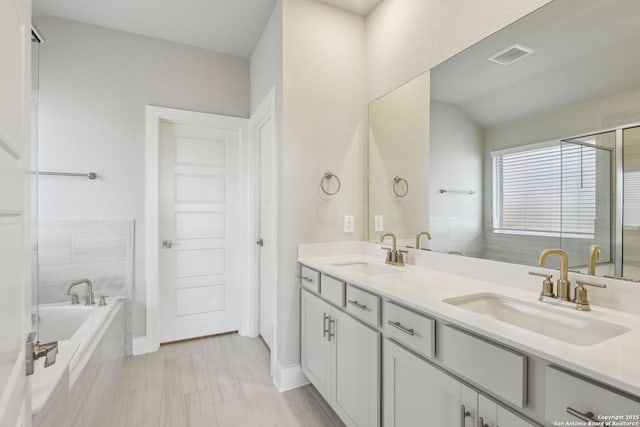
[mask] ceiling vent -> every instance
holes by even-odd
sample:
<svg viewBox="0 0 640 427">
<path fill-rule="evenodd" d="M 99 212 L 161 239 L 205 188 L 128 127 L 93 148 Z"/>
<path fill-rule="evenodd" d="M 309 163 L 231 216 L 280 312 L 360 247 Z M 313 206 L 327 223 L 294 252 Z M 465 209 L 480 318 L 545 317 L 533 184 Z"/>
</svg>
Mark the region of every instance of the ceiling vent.
<svg viewBox="0 0 640 427">
<path fill-rule="evenodd" d="M 534 50 L 530 48 L 517 44 L 513 45 L 500 51 L 489 58 L 490 61 L 495 62 L 502 65 L 508 65 L 534 52 Z"/>
</svg>

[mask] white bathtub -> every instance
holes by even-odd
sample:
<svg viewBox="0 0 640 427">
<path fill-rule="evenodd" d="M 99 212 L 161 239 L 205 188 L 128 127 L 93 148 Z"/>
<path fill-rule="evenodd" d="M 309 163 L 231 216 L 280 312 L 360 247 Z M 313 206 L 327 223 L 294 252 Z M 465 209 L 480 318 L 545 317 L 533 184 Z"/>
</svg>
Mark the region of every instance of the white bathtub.
<svg viewBox="0 0 640 427">
<path fill-rule="evenodd" d="M 48 368 L 44 368 L 44 358 L 36 362 L 35 374 L 31 377 L 32 393 L 32 414 L 38 413 L 52 397 L 53 391 L 58 388 L 62 379 L 68 379 L 68 389 L 65 384 L 64 389 L 71 390 L 102 339 L 114 318 L 124 311 L 124 299 L 110 298 L 107 305 L 102 307 L 97 306 L 73 305 L 66 303 L 49 304 L 40 306 L 39 311 L 39 342 L 44 343 L 57 340 L 59 344 L 59 351 L 56 363 Z"/>
<path fill-rule="evenodd" d="M 71 339 L 88 317 L 96 311 L 96 306 L 75 305 L 71 305 L 67 303 L 52 304 L 42 305 L 39 309 L 38 321 L 39 329 L 38 337 L 40 342 L 45 343 L 53 341 L 59 341 Z"/>
</svg>

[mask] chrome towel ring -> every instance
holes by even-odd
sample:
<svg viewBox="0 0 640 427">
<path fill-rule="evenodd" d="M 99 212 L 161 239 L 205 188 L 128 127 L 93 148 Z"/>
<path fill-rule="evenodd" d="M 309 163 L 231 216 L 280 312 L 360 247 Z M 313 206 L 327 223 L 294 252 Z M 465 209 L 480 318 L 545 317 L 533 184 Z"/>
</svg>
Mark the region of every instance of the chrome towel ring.
<svg viewBox="0 0 640 427">
<path fill-rule="evenodd" d="M 323 177 L 321 180 L 320 185 L 323 192 L 327 195 L 331 196 L 336 194 L 340 191 L 341 187 L 341 182 L 338 176 L 329 171 L 325 172 Z M 325 186 L 326 183 L 331 181 L 334 177 L 337 182 L 337 189 L 333 192 L 329 191 Z"/>
<path fill-rule="evenodd" d="M 407 195 L 409 188 L 408 182 L 405 179 L 398 176 L 395 176 L 393 180 L 393 186 L 392 184 L 393 193 L 398 197 L 404 197 Z M 401 183 L 404 183 L 404 191 L 402 191 L 402 187 Z M 400 190 L 397 189 L 400 188 Z"/>
</svg>

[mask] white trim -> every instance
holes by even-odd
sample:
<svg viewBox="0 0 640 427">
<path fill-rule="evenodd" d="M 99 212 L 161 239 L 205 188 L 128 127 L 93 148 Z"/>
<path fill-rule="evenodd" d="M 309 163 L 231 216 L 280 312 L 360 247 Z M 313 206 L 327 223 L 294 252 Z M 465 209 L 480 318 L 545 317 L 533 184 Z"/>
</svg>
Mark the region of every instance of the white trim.
<svg viewBox="0 0 640 427">
<path fill-rule="evenodd" d="M 272 368 L 274 384 L 279 392 L 283 392 L 307 385 L 309 381 L 302 371 L 300 365 L 281 366 L 277 361 L 273 361 Z"/>
<path fill-rule="evenodd" d="M 554 146 L 559 146 L 559 144 L 565 140 L 555 139 L 541 142 L 533 143 L 522 145 L 501 149 L 494 150 L 490 151 L 490 156 L 495 157 L 508 154 L 517 153 L 524 151 L 547 148 Z"/>
<path fill-rule="evenodd" d="M 145 257 L 146 283 L 146 335 L 133 338 L 133 354 L 140 354 L 155 351 L 159 348 L 160 340 L 159 321 L 160 323 L 158 276 L 159 262 L 158 258 L 159 244 L 159 164 L 159 126 L 162 121 L 189 125 L 204 126 L 210 126 L 212 117 L 225 122 L 223 128 L 240 131 L 240 161 L 241 167 L 246 163 L 248 119 L 154 106 L 146 106 L 145 179 L 145 229 L 146 233 L 145 244 L 146 253 Z M 247 286 L 243 276 L 239 274 L 238 281 L 239 286 L 238 293 L 242 296 L 242 287 Z M 247 259 L 244 253 L 240 244 L 239 253 L 239 259 Z M 239 212 L 246 211 L 246 207 L 240 200 L 239 207 Z M 241 229 L 246 221 L 241 215 L 239 225 Z M 246 189 L 240 187 L 240 194 Z M 244 182 L 241 177 L 240 185 Z"/>
<path fill-rule="evenodd" d="M 260 183 L 260 156 L 264 155 L 256 145 L 259 141 L 257 134 L 262 126 L 269 121 L 273 122 L 272 146 L 273 151 L 266 154 L 271 156 L 273 169 L 278 171 L 277 142 L 277 134 L 275 118 L 275 86 L 269 92 L 250 117 L 250 149 L 249 153 L 251 163 L 249 181 L 251 190 L 251 196 L 249 200 L 249 207 L 250 217 L 249 228 L 251 246 L 247 252 L 248 256 L 247 260 L 250 267 L 248 280 L 250 291 L 248 295 L 247 332 L 249 336 L 260 336 L 260 297 L 259 280 L 260 272 L 259 261 L 260 257 L 259 248 L 252 243 L 259 237 L 260 227 L 260 193 L 259 189 Z M 275 355 L 277 323 L 277 293 L 274 297 L 274 324 L 273 339 L 271 353 Z M 277 258 L 278 238 L 278 226 L 277 222 L 278 212 L 278 204 L 274 203 L 274 216 L 276 220 L 272 225 L 274 232 L 274 243 Z M 272 192 L 275 203 L 278 199 L 277 179 L 273 184 Z M 274 283 L 277 283 L 277 267 L 275 271 Z"/>
</svg>

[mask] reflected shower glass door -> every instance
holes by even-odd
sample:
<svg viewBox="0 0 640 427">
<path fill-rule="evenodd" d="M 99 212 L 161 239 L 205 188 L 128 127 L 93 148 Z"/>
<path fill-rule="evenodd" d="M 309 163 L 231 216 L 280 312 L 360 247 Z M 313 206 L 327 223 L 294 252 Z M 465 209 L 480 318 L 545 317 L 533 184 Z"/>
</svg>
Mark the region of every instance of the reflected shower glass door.
<svg viewBox="0 0 640 427">
<path fill-rule="evenodd" d="M 602 275 L 614 275 L 616 247 L 615 242 L 615 185 L 614 172 L 616 131 L 611 131 L 598 134 L 562 141 L 561 157 L 562 161 L 561 219 L 562 239 L 561 247 L 569 254 L 570 268 L 589 274 L 590 256 L 595 250 L 594 265 L 591 274 Z"/>
<path fill-rule="evenodd" d="M 617 275 L 636 280 L 640 279 L 640 126 L 623 130 L 622 134 L 623 142 L 623 207 L 622 246 L 622 271 Z"/>
</svg>

